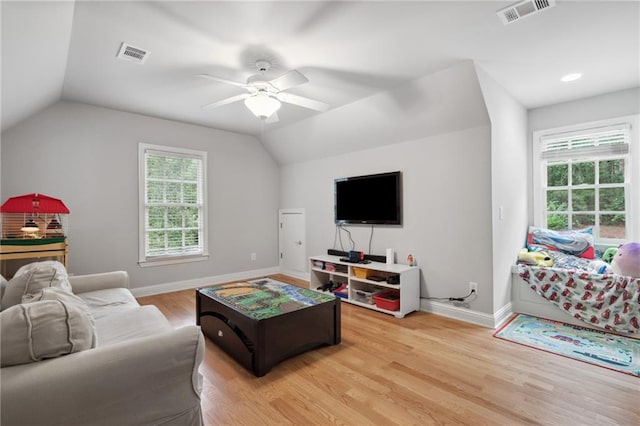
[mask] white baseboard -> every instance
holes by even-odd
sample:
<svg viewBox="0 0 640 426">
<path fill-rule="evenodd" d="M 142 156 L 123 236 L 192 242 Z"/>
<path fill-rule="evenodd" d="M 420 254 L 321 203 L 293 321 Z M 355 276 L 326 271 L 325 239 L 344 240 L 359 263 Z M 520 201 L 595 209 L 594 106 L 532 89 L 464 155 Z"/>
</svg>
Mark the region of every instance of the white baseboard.
<svg viewBox="0 0 640 426">
<path fill-rule="evenodd" d="M 279 273 L 279 267 L 272 267 L 257 270 L 253 270 L 221 275 L 199 278 L 188 280 L 161 284 L 150 286 L 135 288 L 130 289 L 135 297 L 141 297 L 154 295 L 176 291 L 190 289 L 240 280 L 245 280 L 251 278 L 257 278 L 268 275 Z"/>
<path fill-rule="evenodd" d="M 495 320 L 493 315 L 471 310 L 463 307 L 455 306 L 450 304 L 423 299 L 421 299 L 420 310 L 431 313 L 471 323 L 490 328 L 495 328 Z"/>
<path fill-rule="evenodd" d="M 514 313 L 512 307 L 512 303 L 510 302 L 493 314 L 494 320 L 494 329 L 497 329 L 513 316 Z"/>
<path fill-rule="evenodd" d="M 294 278 L 310 281 L 310 273 L 305 273 L 292 271 L 280 270 L 280 274 L 288 276 Z"/>
</svg>

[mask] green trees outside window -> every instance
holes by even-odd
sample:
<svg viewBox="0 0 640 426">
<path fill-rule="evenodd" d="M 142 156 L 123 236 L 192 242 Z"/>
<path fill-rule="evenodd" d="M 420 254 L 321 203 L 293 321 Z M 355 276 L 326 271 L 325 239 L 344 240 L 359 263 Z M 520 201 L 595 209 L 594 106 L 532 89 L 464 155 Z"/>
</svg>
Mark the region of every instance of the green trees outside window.
<svg viewBox="0 0 640 426">
<path fill-rule="evenodd" d="M 598 227 L 600 237 L 605 238 L 624 239 L 626 234 L 625 166 L 625 158 L 615 158 L 606 160 L 578 161 L 567 160 L 547 163 L 546 211 L 547 227 L 555 230 L 584 228 L 589 226 Z"/>
</svg>

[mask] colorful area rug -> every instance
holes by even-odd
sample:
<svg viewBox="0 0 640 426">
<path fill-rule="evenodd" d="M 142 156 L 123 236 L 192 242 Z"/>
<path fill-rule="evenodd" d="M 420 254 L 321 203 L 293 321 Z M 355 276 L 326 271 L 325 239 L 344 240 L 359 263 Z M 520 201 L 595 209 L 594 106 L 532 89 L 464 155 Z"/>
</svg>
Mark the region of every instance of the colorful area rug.
<svg viewBox="0 0 640 426">
<path fill-rule="evenodd" d="M 640 340 L 564 323 L 521 314 L 518 314 L 493 335 L 498 338 L 585 362 L 635 376 L 640 378 Z"/>
</svg>

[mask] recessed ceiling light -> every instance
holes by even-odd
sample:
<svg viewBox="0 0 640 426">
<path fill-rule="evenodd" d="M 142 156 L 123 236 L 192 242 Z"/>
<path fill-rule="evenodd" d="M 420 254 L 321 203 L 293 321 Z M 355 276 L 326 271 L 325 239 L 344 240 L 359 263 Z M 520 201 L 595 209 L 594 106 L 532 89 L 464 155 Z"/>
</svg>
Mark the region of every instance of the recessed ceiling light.
<svg viewBox="0 0 640 426">
<path fill-rule="evenodd" d="M 580 73 L 573 73 L 563 76 L 561 79 L 562 82 L 569 82 L 574 81 L 582 77 L 582 74 Z"/>
</svg>

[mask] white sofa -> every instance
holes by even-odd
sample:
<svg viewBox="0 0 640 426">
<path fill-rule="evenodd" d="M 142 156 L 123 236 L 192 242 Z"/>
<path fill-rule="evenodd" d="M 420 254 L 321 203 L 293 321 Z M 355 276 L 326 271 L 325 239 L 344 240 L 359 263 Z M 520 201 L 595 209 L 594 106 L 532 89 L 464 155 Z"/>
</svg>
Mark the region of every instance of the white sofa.
<svg viewBox="0 0 640 426">
<path fill-rule="evenodd" d="M 3 426 L 26 425 L 202 425 L 202 416 L 200 404 L 201 378 L 198 369 L 203 357 L 204 341 L 199 328 L 195 325 L 178 328 L 172 327 L 164 315 L 154 306 L 140 306 L 128 289 L 129 279 L 125 271 L 67 277 L 73 293 L 85 301 L 94 320 L 97 342 L 95 347 L 53 358 L 0 368 L 0 422 Z M 12 285 L 4 281 L 3 286 Z"/>
</svg>

